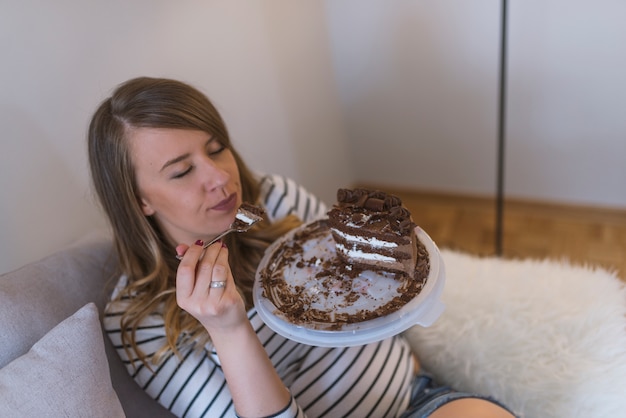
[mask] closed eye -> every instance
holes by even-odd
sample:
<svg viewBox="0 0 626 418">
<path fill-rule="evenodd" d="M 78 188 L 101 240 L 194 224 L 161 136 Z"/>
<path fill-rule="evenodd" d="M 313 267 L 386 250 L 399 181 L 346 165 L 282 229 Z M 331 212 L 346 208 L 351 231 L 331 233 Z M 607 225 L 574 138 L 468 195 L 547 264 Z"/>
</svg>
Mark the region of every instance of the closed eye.
<svg viewBox="0 0 626 418">
<path fill-rule="evenodd" d="M 217 155 L 224 151 L 226 147 L 216 140 L 212 140 L 209 144 L 207 152 L 209 156 Z"/>
<path fill-rule="evenodd" d="M 194 166 L 189 166 L 188 168 L 181 172 L 177 173 L 176 172 L 173 176 L 172 174 L 172 179 L 177 179 L 181 178 L 185 176 L 192 171 L 193 167 Z"/>
</svg>

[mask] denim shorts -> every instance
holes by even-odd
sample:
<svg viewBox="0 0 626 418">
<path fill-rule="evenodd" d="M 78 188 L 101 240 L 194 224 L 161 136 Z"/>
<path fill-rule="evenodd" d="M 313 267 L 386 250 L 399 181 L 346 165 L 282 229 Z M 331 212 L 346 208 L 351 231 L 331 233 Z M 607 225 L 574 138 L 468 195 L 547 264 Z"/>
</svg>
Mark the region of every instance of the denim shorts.
<svg viewBox="0 0 626 418">
<path fill-rule="evenodd" d="M 517 417 L 510 409 L 491 397 L 456 391 L 448 386 L 442 385 L 438 385 L 434 380 L 431 374 L 422 370 L 418 374 L 414 379 L 410 403 L 408 408 L 401 416 L 401 418 L 422 418 L 430 416 L 434 411 L 445 404 L 458 399 L 467 398 L 474 398 L 486 400 L 495 404 L 501 407 Z"/>
</svg>

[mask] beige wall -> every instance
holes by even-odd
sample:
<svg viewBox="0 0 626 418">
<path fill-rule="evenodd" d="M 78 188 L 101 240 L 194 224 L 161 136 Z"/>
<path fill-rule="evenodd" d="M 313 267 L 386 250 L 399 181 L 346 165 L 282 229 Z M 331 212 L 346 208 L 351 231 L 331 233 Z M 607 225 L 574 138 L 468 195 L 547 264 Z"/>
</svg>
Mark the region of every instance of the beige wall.
<svg viewBox="0 0 626 418">
<path fill-rule="evenodd" d="M 509 122 L 507 185 L 509 193 L 527 198 L 626 208 L 626 81 L 626 2 L 617 0 L 526 0 L 511 2 Z"/>
<path fill-rule="evenodd" d="M 490 194 L 495 191 L 496 155 L 496 140 L 498 16 L 494 1 L 390 1 L 386 2 L 350 0 L 337 2 L 329 1 L 329 19 L 333 42 L 333 53 L 350 147 L 356 157 L 353 161 L 356 177 L 365 182 L 388 184 L 411 188 Z"/>
<path fill-rule="evenodd" d="M 422 1 L 328 0 L 328 9 L 334 61 L 342 105 L 356 177 L 361 181 L 452 192 L 493 195 L 496 187 L 496 170 L 500 0 L 426 0 Z M 507 196 L 568 203 L 626 208 L 626 84 L 623 79 L 626 72 L 626 2 L 611 0 L 509 0 L 508 85 L 505 191 Z"/>
</svg>

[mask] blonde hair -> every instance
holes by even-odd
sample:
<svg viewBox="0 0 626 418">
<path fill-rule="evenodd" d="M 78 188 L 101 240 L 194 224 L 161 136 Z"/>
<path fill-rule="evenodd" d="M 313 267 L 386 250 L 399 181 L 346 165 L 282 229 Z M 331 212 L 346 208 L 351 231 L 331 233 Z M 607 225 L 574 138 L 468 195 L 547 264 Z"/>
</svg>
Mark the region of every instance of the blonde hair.
<svg viewBox="0 0 626 418">
<path fill-rule="evenodd" d="M 115 247 L 120 263 L 121 272 L 128 277 L 128 285 L 117 298 L 127 298 L 130 302 L 121 319 L 122 343 L 136 352 L 143 362 L 147 364 L 146 354 L 141 352 L 135 338 L 136 331 L 144 318 L 157 311 L 162 311 L 165 327 L 167 344 L 151 359 L 155 364 L 170 352 L 178 353 L 180 341 L 203 346 L 209 339 L 208 334 L 195 318 L 183 311 L 176 303 L 175 288 L 175 274 L 179 262 L 175 257 L 175 250 L 154 220 L 144 215 L 139 204 L 137 183 L 126 137 L 129 129 L 145 127 L 201 130 L 210 134 L 231 151 L 238 165 L 242 189 L 242 200 L 253 203 L 258 201 L 259 195 L 258 181 L 232 146 L 225 124 L 217 110 L 206 96 L 192 86 L 175 80 L 142 77 L 130 80 L 118 86 L 111 96 L 102 102 L 93 116 L 88 129 L 88 151 L 92 180 L 101 205 L 112 227 Z M 252 286 L 256 269 L 265 249 L 276 238 L 299 224 L 295 217 L 290 217 L 273 224 L 264 221 L 245 234 L 231 234 L 224 239 L 229 251 L 229 259 L 234 278 L 248 308 L 252 307 Z"/>
</svg>

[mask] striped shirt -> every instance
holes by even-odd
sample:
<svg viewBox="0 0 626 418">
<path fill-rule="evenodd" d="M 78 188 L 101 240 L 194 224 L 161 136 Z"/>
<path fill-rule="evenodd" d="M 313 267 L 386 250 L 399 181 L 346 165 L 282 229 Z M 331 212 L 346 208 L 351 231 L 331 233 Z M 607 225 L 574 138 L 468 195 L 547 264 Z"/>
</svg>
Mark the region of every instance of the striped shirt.
<svg viewBox="0 0 626 418">
<path fill-rule="evenodd" d="M 277 372 L 292 394 L 291 403 L 275 417 L 285 418 L 302 417 L 394 417 L 400 415 L 408 405 L 414 365 L 409 346 L 401 336 L 361 346 L 340 348 L 316 347 L 295 342 L 279 335 L 266 326 L 253 307 L 248 313 L 248 317 Z M 187 347 L 178 356 L 172 354 L 159 364 L 150 368 L 144 366 L 132 349 L 130 358 L 121 342 L 120 321 L 128 300 L 120 300 L 108 304 L 104 321 L 106 331 L 135 381 L 152 397 L 179 417 L 237 417 L 233 403 L 216 353 L 210 342 L 202 351 Z M 271 221 L 293 213 L 306 222 L 326 216 L 327 208 L 321 201 L 291 180 L 280 176 L 266 176 L 261 179 L 262 202 Z M 157 312 L 144 319 L 136 334 L 137 345 L 147 355 L 157 352 L 165 343 L 166 337 L 163 316 Z M 113 297 L 127 284 L 124 275 L 120 280 Z"/>
</svg>

